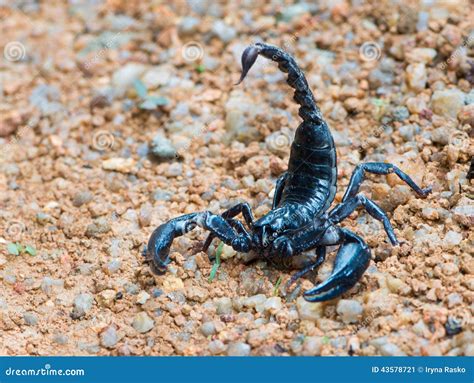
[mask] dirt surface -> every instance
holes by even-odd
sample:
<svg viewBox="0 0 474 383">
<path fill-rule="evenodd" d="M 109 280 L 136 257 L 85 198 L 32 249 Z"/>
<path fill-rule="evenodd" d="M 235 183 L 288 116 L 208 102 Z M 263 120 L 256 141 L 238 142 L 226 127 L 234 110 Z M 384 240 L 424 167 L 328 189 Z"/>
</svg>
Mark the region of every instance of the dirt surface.
<svg viewBox="0 0 474 383">
<path fill-rule="evenodd" d="M 113 0 L 100 2 L 0 2 L 0 48 L 0 145 L 0 355 L 474 355 L 473 320 L 474 263 L 473 259 L 474 183 L 466 178 L 473 152 L 474 100 L 474 11 L 468 1 L 410 3 L 325 1 L 304 3 L 245 1 L 238 5 L 196 0 L 169 4 Z M 387 210 L 402 246 L 391 248 L 380 223 L 360 210 L 341 224 L 361 235 L 371 247 L 374 260 L 360 282 L 340 299 L 311 305 L 303 300 L 300 293 L 329 276 L 334 254 L 292 294 L 286 295 L 284 285 L 294 271 L 281 272 L 262 262 L 245 267 L 242 256 L 225 247 L 214 279 L 206 254 L 194 250 L 207 235 L 199 229 L 174 241 L 169 273 L 154 277 L 140 254 L 154 227 L 173 217 L 206 209 L 219 213 L 240 201 L 249 201 L 257 218 L 269 211 L 276 178 L 286 169 L 291 139 L 299 120 L 289 87 L 275 65 L 260 58 L 243 84 L 235 88 L 240 72 L 240 55 L 248 44 L 261 40 L 278 45 L 295 55 L 332 130 L 338 150 L 339 187 L 335 202 L 339 202 L 357 163 L 384 160 L 398 165 L 424 187 L 431 185 L 434 193 L 422 200 L 396 177 L 369 176 L 361 190 Z"/>
</svg>

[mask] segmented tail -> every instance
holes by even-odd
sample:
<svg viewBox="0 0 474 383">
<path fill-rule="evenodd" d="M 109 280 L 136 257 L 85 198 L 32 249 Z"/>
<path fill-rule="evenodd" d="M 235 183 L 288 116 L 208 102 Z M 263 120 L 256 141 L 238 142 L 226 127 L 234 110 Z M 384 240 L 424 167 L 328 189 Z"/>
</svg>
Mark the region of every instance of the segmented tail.
<svg viewBox="0 0 474 383">
<path fill-rule="evenodd" d="M 300 106 L 299 113 L 300 117 L 306 122 L 312 122 L 318 124 L 323 120 L 321 112 L 317 106 L 312 92 L 303 73 L 296 63 L 293 57 L 279 48 L 275 46 L 262 43 L 255 43 L 257 44 L 247 47 L 242 56 L 242 63 L 243 71 L 239 83 L 243 80 L 259 54 L 269 59 L 278 63 L 278 66 L 281 71 L 288 74 L 287 83 L 295 90 L 294 99 Z"/>
<path fill-rule="evenodd" d="M 295 90 L 294 99 L 300 106 L 299 115 L 303 120 L 296 130 L 294 139 L 291 148 L 287 174 L 278 207 L 297 204 L 301 208 L 306 207 L 309 212 L 306 217 L 317 217 L 328 209 L 334 198 L 336 191 L 337 173 L 336 160 L 336 151 L 333 139 L 328 126 L 324 120 L 304 75 L 292 56 L 277 47 L 261 43 L 257 43 L 245 49 L 242 56 L 242 74 L 239 83 L 243 80 L 259 54 L 278 63 L 279 69 L 288 74 L 287 83 Z"/>
</svg>

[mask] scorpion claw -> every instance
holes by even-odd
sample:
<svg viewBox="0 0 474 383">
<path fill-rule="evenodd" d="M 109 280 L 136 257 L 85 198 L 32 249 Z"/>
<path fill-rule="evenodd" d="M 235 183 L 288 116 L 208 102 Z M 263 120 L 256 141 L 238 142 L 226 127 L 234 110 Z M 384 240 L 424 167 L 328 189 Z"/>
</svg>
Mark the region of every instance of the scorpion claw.
<svg viewBox="0 0 474 383">
<path fill-rule="evenodd" d="M 368 247 L 361 238 L 348 231 L 345 231 L 346 241 L 342 245 L 337 254 L 334 264 L 334 268 L 330 277 L 320 284 L 309 290 L 304 293 L 304 297 L 307 301 L 314 302 L 319 302 L 334 299 L 350 289 L 358 282 L 367 268 L 370 262 L 370 251 Z"/>
<path fill-rule="evenodd" d="M 171 244 L 176 234 L 177 227 L 177 223 L 172 220 L 162 225 L 155 229 L 150 238 L 146 248 L 145 261 L 150 263 L 150 267 L 155 274 L 161 275 L 167 272 L 167 266 L 170 262 L 169 255 Z"/>
<path fill-rule="evenodd" d="M 251 45 L 245 49 L 242 55 L 242 72 L 241 76 L 239 80 L 235 85 L 239 85 L 243 80 L 246 76 L 248 72 L 255 62 L 260 52 L 259 48 L 255 45 Z"/>
</svg>

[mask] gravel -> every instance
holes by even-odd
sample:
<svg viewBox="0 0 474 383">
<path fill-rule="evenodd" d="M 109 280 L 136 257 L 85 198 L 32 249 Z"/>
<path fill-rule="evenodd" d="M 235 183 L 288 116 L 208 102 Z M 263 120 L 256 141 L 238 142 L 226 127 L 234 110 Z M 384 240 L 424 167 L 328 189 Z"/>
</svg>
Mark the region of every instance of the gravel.
<svg viewBox="0 0 474 383">
<path fill-rule="evenodd" d="M 144 65 L 135 63 L 128 63 L 113 73 L 112 80 L 112 85 L 116 91 L 119 95 L 123 95 L 128 89 L 132 87 L 133 82 L 136 80 L 145 72 L 146 68 Z"/>
<path fill-rule="evenodd" d="M 152 154 L 156 157 L 160 159 L 171 159 L 176 158 L 177 154 L 176 150 L 170 140 L 165 137 L 161 134 L 157 134 L 153 139 L 150 145 L 150 150 Z"/>
<path fill-rule="evenodd" d="M 68 343 L 68 337 L 64 334 L 55 334 L 53 337 L 53 341 L 58 344 L 60 345 L 64 345 Z"/>
<path fill-rule="evenodd" d="M 118 335 L 115 326 L 109 326 L 101 333 L 100 338 L 100 342 L 103 347 L 111 349 L 115 348 L 116 345 L 118 341 Z"/>
<path fill-rule="evenodd" d="M 397 345 L 389 342 L 386 337 L 379 337 L 368 342 L 372 345 L 376 347 L 382 356 L 406 356 L 406 354 L 402 351 L 400 349 Z"/>
<path fill-rule="evenodd" d="M 78 295 L 77 295 L 74 300 L 74 307 L 71 316 L 74 319 L 79 319 L 86 315 L 90 310 L 92 307 L 94 300 L 93 296 L 91 294 L 87 293 L 82 293 Z"/>
<path fill-rule="evenodd" d="M 223 342 L 219 340 L 214 340 L 210 342 L 209 342 L 208 346 L 209 352 L 213 355 L 217 355 L 221 354 L 225 352 L 227 348 Z"/>
<path fill-rule="evenodd" d="M 38 318 L 36 314 L 31 312 L 25 312 L 23 315 L 24 320 L 27 325 L 31 326 L 35 326 L 38 322 Z"/>
<path fill-rule="evenodd" d="M 111 230 L 111 226 L 108 220 L 104 217 L 101 217 L 97 219 L 92 223 L 87 226 L 85 234 L 88 237 L 99 237 L 103 234 L 107 233 Z"/>
<path fill-rule="evenodd" d="M 280 297 L 272 297 L 267 299 L 264 303 L 263 307 L 266 312 L 268 312 L 273 315 L 277 314 L 282 309 L 283 305 Z"/>
<path fill-rule="evenodd" d="M 302 2 L 280 6 L 276 20 L 275 6 L 239 3 L 240 19 L 231 3 L 192 1 L 191 8 L 129 3 L 125 10 L 112 1 L 105 13 L 98 2 L 73 4 L 76 12 L 45 2 L 35 11 L 35 19 L 47 33 L 23 22 L 24 14 L 9 5 L 9 22 L 3 33 L 6 40 L 49 45 L 52 13 L 58 31 L 53 40 L 59 54 L 49 55 L 47 60 L 28 59 L 2 67 L 2 96 L 7 106 L 0 115 L 0 146 L 8 152 L 0 162 L 1 212 L 4 229 L 0 237 L 0 304 L 2 328 L 1 354 L 18 355 L 226 355 L 228 349 L 255 355 L 473 355 L 473 331 L 468 327 L 474 283 L 469 230 L 474 224 L 472 182 L 467 176 L 471 160 L 470 131 L 474 123 L 474 96 L 468 64 L 469 50 L 449 58 L 468 38 L 468 14 L 458 2 L 440 3 L 429 12 L 414 3 L 409 17 L 398 2 L 371 3 L 345 2 L 323 6 Z M 421 187 L 433 186 L 433 193 L 423 200 L 395 175 L 368 175 L 359 190 L 385 208 L 402 246 L 391 247 L 381 225 L 360 208 L 343 225 L 361 236 L 371 249 L 373 261 L 357 285 L 337 299 L 322 303 L 307 303 L 301 293 L 328 277 L 336 252 L 330 251 L 326 262 L 316 272 L 303 277 L 287 297 L 274 296 L 275 282 L 282 277 L 282 287 L 297 270 L 277 270 L 271 262 L 259 261 L 247 264 L 252 254 L 240 254 L 225 245 L 216 278 L 209 280 L 212 266 L 205 253 L 197 251 L 207 232 L 198 228 L 172 242 L 168 273 L 155 276 L 140 253 L 154 229 L 171 218 L 206 210 L 219 214 L 239 202 L 248 201 L 257 220 L 271 208 L 276 178 L 286 171 L 291 141 L 301 120 L 285 77 L 275 63 L 260 57 L 241 86 L 229 86 L 238 80 L 242 50 L 257 36 L 272 36 L 271 42 L 295 54 L 334 136 L 338 154 L 338 203 L 357 163 L 376 161 L 393 163 L 411 175 Z M 378 59 L 367 63 L 358 51 L 362 43 L 373 39 L 382 49 Z M 13 241 L 36 248 L 37 256 L 8 254 L 7 245 Z M 169 103 L 147 111 L 139 106 L 149 97 L 164 97 Z M 317 31 L 302 24 L 305 18 L 323 19 L 325 27 Z M 39 67 L 48 84 L 31 84 Z M 24 228 L 17 236 L 10 226 L 15 220 Z M 86 303 L 74 303 L 79 294 L 87 294 Z"/>
<path fill-rule="evenodd" d="M 362 305 L 358 301 L 342 299 L 338 301 L 336 312 L 341 316 L 342 320 L 346 323 L 356 323 L 359 319 L 362 314 L 363 310 Z"/>
<path fill-rule="evenodd" d="M 246 356 L 250 355 L 251 348 L 248 344 L 241 342 L 233 342 L 228 345 L 227 351 L 227 355 L 230 356 Z"/>
<path fill-rule="evenodd" d="M 149 294 L 145 291 L 141 291 L 137 296 L 136 302 L 141 305 L 145 304 L 149 299 L 150 298 L 150 294 Z"/>
<path fill-rule="evenodd" d="M 311 337 L 305 337 L 304 341 L 302 345 L 302 350 L 301 354 L 305 356 L 313 356 L 320 355 L 321 349 L 323 342 L 321 337 L 313 336 L 309 336 Z"/>
<path fill-rule="evenodd" d="M 222 297 L 217 299 L 215 304 L 216 306 L 216 313 L 219 315 L 228 315 L 232 313 L 232 301 L 231 299 L 226 297 Z"/>
<path fill-rule="evenodd" d="M 150 318 L 146 312 L 139 312 L 134 318 L 132 324 L 133 328 L 140 333 L 145 333 L 151 330 L 154 326 L 154 321 Z"/>
<path fill-rule="evenodd" d="M 465 95 L 462 91 L 455 89 L 449 89 L 447 90 L 438 90 L 433 93 L 431 100 L 431 105 L 434 113 L 447 117 L 455 119 L 463 106 L 464 107 Z"/>
<path fill-rule="evenodd" d="M 222 42 L 227 43 L 231 41 L 235 38 L 236 34 L 236 30 L 224 22 L 219 20 L 215 21 L 212 27 L 212 31 Z"/>
<path fill-rule="evenodd" d="M 299 316 L 301 320 L 307 320 L 315 322 L 323 316 L 323 308 L 321 303 L 317 302 L 312 303 L 307 301 L 302 297 L 298 297 L 296 301 L 297 308 Z"/>
<path fill-rule="evenodd" d="M 214 323 L 212 322 L 206 322 L 202 324 L 201 328 L 200 328 L 203 335 L 207 337 L 208 336 L 214 335 L 216 332 L 216 328 Z"/>
<path fill-rule="evenodd" d="M 433 142 L 439 144 L 443 145 L 443 146 L 448 144 L 449 142 L 449 131 L 445 127 L 441 127 L 436 129 L 432 132 L 431 138 Z"/>
<path fill-rule="evenodd" d="M 93 195 L 91 192 L 87 191 L 79 191 L 81 192 L 76 193 L 73 198 L 73 202 L 72 202 L 75 207 L 80 207 L 85 204 L 89 203 L 88 202 L 92 201 L 93 197 Z"/>
</svg>

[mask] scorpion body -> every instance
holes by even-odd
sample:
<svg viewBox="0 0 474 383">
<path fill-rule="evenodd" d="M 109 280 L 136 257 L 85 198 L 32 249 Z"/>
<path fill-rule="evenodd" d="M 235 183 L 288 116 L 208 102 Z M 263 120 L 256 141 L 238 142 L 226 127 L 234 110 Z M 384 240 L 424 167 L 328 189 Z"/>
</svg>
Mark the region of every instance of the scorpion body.
<svg viewBox="0 0 474 383">
<path fill-rule="evenodd" d="M 383 223 L 385 230 L 393 246 L 398 244 L 394 231 L 386 214 L 377 204 L 358 192 L 366 173 L 384 174 L 395 173 L 421 197 L 425 197 L 431 192 L 430 188 L 422 189 L 406 174 L 390 163 L 366 163 L 357 166 L 351 178 L 341 203 L 328 212 L 336 193 L 337 183 L 336 150 L 328 125 L 324 120 L 305 77 L 292 56 L 275 46 L 258 43 L 247 48 L 242 55 L 242 73 L 239 83 L 243 80 L 259 55 L 278 63 L 279 69 L 288 74 L 287 83 L 295 90 L 294 99 L 300 106 L 299 115 L 303 121 L 296 130 L 287 170 L 276 182 L 272 210 L 258 220 L 254 220 L 249 203 L 240 203 L 219 215 L 206 211 L 177 217 L 159 226 L 151 235 L 145 254 L 154 272 L 165 273 L 169 261 L 169 251 L 174 238 L 183 235 L 197 226 L 211 231 L 203 246 L 203 251 L 207 250 L 212 241 L 216 237 L 239 252 L 253 252 L 257 258 L 263 258 L 279 268 L 291 268 L 295 256 L 314 249 L 314 254 L 290 280 L 288 286 L 304 275 L 320 266 L 325 259 L 327 246 L 339 245 L 332 273 L 328 279 L 303 294 L 307 301 L 324 301 L 336 298 L 354 286 L 368 267 L 371 257 L 369 248 L 361 238 L 352 232 L 337 225 L 361 205 L 372 216 Z M 235 216 L 242 214 L 248 229 Z"/>
</svg>

